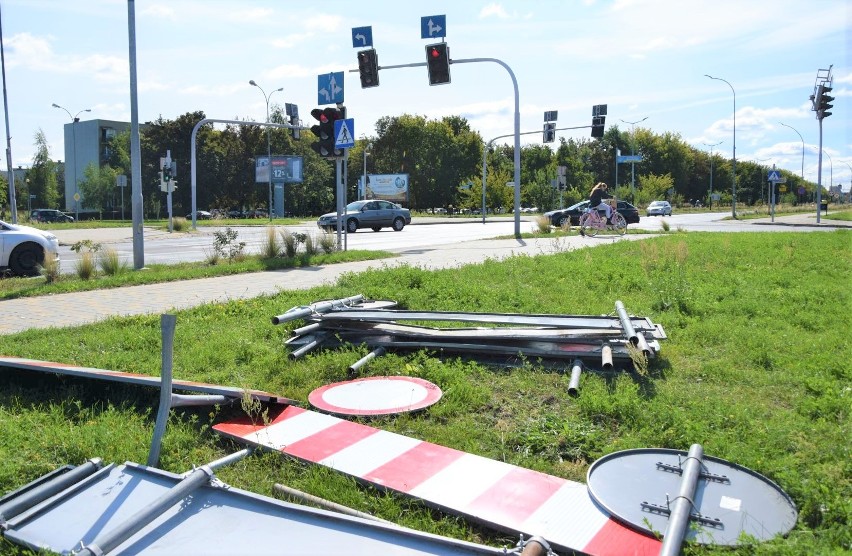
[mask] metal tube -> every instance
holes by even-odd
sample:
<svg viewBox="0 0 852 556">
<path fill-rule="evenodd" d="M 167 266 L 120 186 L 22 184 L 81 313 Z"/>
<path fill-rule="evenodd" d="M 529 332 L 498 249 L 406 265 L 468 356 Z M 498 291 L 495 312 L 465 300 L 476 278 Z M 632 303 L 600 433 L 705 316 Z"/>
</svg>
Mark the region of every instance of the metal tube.
<svg viewBox="0 0 852 556">
<path fill-rule="evenodd" d="M 636 347 L 642 351 L 646 358 L 650 358 L 653 353 L 644 336 L 641 332 L 636 332 L 636 341 L 635 343 Z"/>
<path fill-rule="evenodd" d="M 297 336 L 313 332 L 321 328 L 321 325 L 318 323 L 314 323 L 292 330 L 292 334 Z"/>
<path fill-rule="evenodd" d="M 386 352 L 385 348 L 381 347 L 377 347 L 372 351 L 365 356 L 354 363 L 347 369 L 350 374 L 355 374 L 359 369 L 373 359 L 380 356 L 385 354 Z"/>
<path fill-rule="evenodd" d="M 176 322 L 176 315 L 162 314 L 161 319 L 161 329 L 162 343 L 161 364 L 162 368 L 159 404 L 158 412 L 147 461 L 147 465 L 153 467 L 157 465 L 159 458 L 162 439 L 164 435 L 171 407 L 173 358 L 173 344 Z"/>
<path fill-rule="evenodd" d="M 212 470 L 206 465 L 193 471 L 165 494 L 141 510 L 113 529 L 95 538 L 95 540 L 77 553 L 78 555 L 101 556 L 110 552 L 158 517 L 175 504 L 209 482 L 214 476 Z"/>
<path fill-rule="evenodd" d="M 293 360 L 297 359 L 319 345 L 325 338 L 327 334 L 316 335 L 316 339 L 306 344 L 298 349 L 293 351 L 289 356 L 290 359 Z"/>
<path fill-rule="evenodd" d="M 308 306 L 298 307 L 288 310 L 286 313 L 272 317 L 272 324 L 277 325 L 286 322 L 303 318 L 319 313 L 326 313 L 341 305 L 349 305 L 361 301 L 365 298 L 361 293 L 354 296 L 312 304 Z"/>
<path fill-rule="evenodd" d="M 39 503 L 64 490 L 68 487 L 93 474 L 102 467 L 102 460 L 98 458 L 92 458 L 84 463 L 20 495 L 0 506 L 0 530 L 4 530 L 6 521 L 25 511 Z"/>
<path fill-rule="evenodd" d="M 212 405 L 222 405 L 227 404 L 235 400 L 237 398 L 220 395 L 190 395 L 172 394 L 170 400 L 171 407 L 205 406 Z"/>
<path fill-rule="evenodd" d="M 575 359 L 572 366 L 572 370 L 568 388 L 568 394 L 574 397 L 579 396 L 579 387 L 580 377 L 583 365 L 581 359 Z"/>
<path fill-rule="evenodd" d="M 274 491 L 298 501 L 315 505 L 325 509 L 364 519 L 385 523 L 393 523 L 367 513 L 356 510 L 301 491 L 278 483 L 274 484 Z"/>
<path fill-rule="evenodd" d="M 601 358 L 602 364 L 602 368 L 607 371 L 611 371 L 613 368 L 613 362 L 612 347 L 607 343 L 605 343 L 602 348 Z"/>
<path fill-rule="evenodd" d="M 239 461 L 252 454 L 254 450 L 253 448 L 247 448 L 225 456 L 221 458 L 208 463 L 204 466 L 214 471 L 220 468 Z"/>
<path fill-rule="evenodd" d="M 615 307 L 625 336 L 634 346 L 638 344 L 638 339 L 630 318 L 629 317 L 623 304 L 620 300 L 616 300 Z"/>
<path fill-rule="evenodd" d="M 525 541 L 523 544 L 523 549 L 520 556 L 548 556 L 549 554 L 553 554 L 550 546 L 545 539 L 539 536 L 533 536 Z"/>
<path fill-rule="evenodd" d="M 693 444 L 690 448 L 684 465 L 678 494 L 672 505 L 669 523 L 664 534 L 662 546 L 660 552 L 660 556 L 678 556 L 688 527 L 693 506 L 697 483 L 701 471 L 703 455 L 703 447 L 699 444 Z"/>
</svg>

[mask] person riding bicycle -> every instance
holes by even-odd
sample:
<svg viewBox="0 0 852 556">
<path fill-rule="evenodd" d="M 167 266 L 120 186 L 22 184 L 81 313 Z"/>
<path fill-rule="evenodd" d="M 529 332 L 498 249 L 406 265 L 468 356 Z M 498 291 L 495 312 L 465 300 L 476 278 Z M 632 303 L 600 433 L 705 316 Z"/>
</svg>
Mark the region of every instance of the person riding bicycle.
<svg viewBox="0 0 852 556">
<path fill-rule="evenodd" d="M 612 196 L 608 194 L 607 190 L 608 188 L 607 184 L 603 182 L 598 182 L 593 188 L 590 193 L 589 200 L 589 208 L 598 210 L 603 209 L 606 215 L 607 223 L 611 223 L 612 207 L 609 203 L 604 201 L 604 199 L 612 199 Z"/>
</svg>

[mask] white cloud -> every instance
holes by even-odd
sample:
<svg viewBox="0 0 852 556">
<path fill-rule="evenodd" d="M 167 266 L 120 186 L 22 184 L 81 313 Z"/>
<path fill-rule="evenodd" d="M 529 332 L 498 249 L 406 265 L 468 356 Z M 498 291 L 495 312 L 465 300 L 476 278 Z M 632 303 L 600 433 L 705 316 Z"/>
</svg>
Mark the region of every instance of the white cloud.
<svg viewBox="0 0 852 556">
<path fill-rule="evenodd" d="M 502 5 L 496 3 L 492 3 L 482 8 L 479 14 L 479 19 L 484 19 L 490 17 L 496 17 L 500 19 L 509 19 L 509 14 L 505 10 Z"/>
</svg>

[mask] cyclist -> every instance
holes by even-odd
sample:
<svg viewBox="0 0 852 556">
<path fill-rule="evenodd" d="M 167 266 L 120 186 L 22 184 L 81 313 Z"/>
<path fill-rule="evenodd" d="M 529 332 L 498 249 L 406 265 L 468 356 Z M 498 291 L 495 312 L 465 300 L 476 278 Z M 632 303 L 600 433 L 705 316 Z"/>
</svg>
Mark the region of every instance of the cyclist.
<svg viewBox="0 0 852 556">
<path fill-rule="evenodd" d="M 589 208 L 593 210 L 598 209 L 604 209 L 606 216 L 607 224 L 611 224 L 612 208 L 610 204 L 604 201 L 604 199 L 610 199 L 613 197 L 607 193 L 608 185 L 603 182 L 598 182 L 593 188 L 590 193 L 589 200 Z"/>
</svg>

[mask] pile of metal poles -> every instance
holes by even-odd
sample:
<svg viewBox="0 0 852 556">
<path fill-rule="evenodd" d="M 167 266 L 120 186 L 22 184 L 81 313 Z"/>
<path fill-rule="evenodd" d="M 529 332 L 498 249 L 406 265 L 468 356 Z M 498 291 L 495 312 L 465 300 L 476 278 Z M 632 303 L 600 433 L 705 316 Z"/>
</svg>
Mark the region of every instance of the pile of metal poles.
<svg viewBox="0 0 852 556">
<path fill-rule="evenodd" d="M 629 316 L 621 301 L 616 301 L 614 315 L 602 316 L 416 311 L 396 309 L 396 303 L 388 301 L 366 301 L 362 294 L 348 298 L 317 302 L 307 306 L 296 307 L 272 318 L 273 325 L 303 319 L 306 325 L 295 329 L 285 344 L 291 349 L 290 358 L 296 359 L 319 347 L 336 347 L 344 344 L 363 345 L 371 349 L 370 353 L 349 368 L 353 372 L 372 359 L 390 350 L 397 351 L 428 350 L 440 353 L 456 354 L 484 359 L 515 358 L 567 361 L 581 360 L 586 366 L 608 370 L 616 363 L 631 364 L 639 354 L 647 359 L 656 357 L 659 351 L 659 340 L 667 338 L 663 328 L 646 317 Z"/>
</svg>

